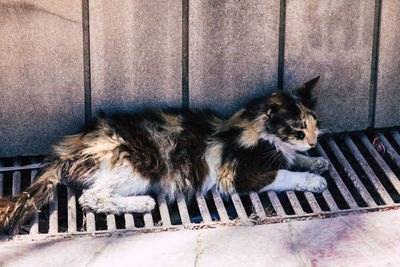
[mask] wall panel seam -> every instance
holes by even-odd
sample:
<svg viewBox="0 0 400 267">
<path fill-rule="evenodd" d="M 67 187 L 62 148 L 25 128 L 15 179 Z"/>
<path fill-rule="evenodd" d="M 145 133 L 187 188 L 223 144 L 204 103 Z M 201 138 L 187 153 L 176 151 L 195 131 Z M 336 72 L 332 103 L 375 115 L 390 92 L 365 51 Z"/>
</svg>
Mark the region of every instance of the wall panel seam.
<svg viewBox="0 0 400 267">
<path fill-rule="evenodd" d="M 82 0 L 82 17 L 83 39 L 83 49 L 84 79 L 84 97 L 85 121 L 86 123 L 91 120 L 92 116 L 91 86 L 90 51 L 90 36 L 89 13 L 89 0 Z"/>
<path fill-rule="evenodd" d="M 285 42 L 285 38 L 286 16 L 286 0 L 280 0 L 280 4 L 279 25 L 279 30 L 278 61 L 278 70 L 277 87 L 279 90 L 283 90 L 284 68 L 284 62 Z"/>
<path fill-rule="evenodd" d="M 378 74 L 379 52 L 380 26 L 381 22 L 381 12 L 382 0 L 375 0 L 374 20 L 373 37 L 372 49 L 371 62 L 370 88 L 369 103 L 369 110 L 368 117 L 369 127 L 374 127 L 375 123 L 376 111 L 376 104 L 377 90 Z"/>
<path fill-rule="evenodd" d="M 189 108 L 189 0 L 182 0 L 182 108 Z"/>
</svg>

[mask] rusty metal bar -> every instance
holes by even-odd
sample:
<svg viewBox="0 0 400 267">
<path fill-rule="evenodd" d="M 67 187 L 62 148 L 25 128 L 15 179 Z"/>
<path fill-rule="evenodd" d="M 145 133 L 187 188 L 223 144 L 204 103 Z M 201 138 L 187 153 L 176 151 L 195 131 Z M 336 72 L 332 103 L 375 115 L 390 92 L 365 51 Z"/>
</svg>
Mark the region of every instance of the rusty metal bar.
<svg viewBox="0 0 400 267">
<path fill-rule="evenodd" d="M 117 229 L 116 224 L 115 215 L 111 214 L 106 214 L 107 228 L 107 230 L 112 231 L 116 230 Z"/>
<path fill-rule="evenodd" d="M 135 228 L 135 226 L 134 219 L 132 214 L 126 213 L 128 214 L 124 214 L 125 225 L 125 229 L 128 229 Z"/>
<path fill-rule="evenodd" d="M 396 191 L 400 194 L 400 182 L 398 178 L 393 172 L 377 151 L 373 146 L 367 137 L 364 133 L 360 133 L 360 137 L 363 144 L 364 144 L 368 151 L 375 159 L 378 164 L 385 173 L 385 174 L 388 178 Z"/>
<path fill-rule="evenodd" d="M 154 227 L 153 217 L 151 213 L 152 212 L 146 212 L 143 214 L 144 224 L 145 222 L 145 227 L 148 228 Z"/>
<path fill-rule="evenodd" d="M 400 158 L 399 154 L 398 154 L 390 143 L 386 138 L 381 132 L 379 132 L 377 133 L 379 138 L 383 143 L 385 147 L 387 152 L 396 165 L 400 168 Z"/>
<path fill-rule="evenodd" d="M 219 215 L 219 217 L 222 222 L 226 222 L 229 221 L 229 217 L 228 215 L 225 207 L 221 196 L 219 192 L 214 188 L 213 190 L 212 188 L 212 194 L 217 211 Z"/>
<path fill-rule="evenodd" d="M 56 188 L 55 187 L 54 192 L 52 198 L 50 199 L 49 206 L 50 215 L 49 216 L 49 234 L 54 234 L 58 232 L 58 189 Z"/>
<path fill-rule="evenodd" d="M 231 193 L 231 198 L 234 205 L 236 211 L 240 219 L 244 221 L 248 220 L 248 218 L 246 212 L 239 195 L 237 194 L 239 193 L 233 193 L 232 195 Z"/>
<path fill-rule="evenodd" d="M 206 202 L 202 193 L 198 192 L 196 194 L 196 199 L 202 219 L 204 223 L 208 223 L 212 222 L 212 220 L 207 206 Z"/>
<path fill-rule="evenodd" d="M 67 188 L 67 194 L 68 202 L 67 206 L 68 220 L 68 231 L 69 233 L 76 232 L 77 230 L 77 221 L 76 202 L 76 196 L 75 192 L 72 188 L 68 187 Z"/>
<path fill-rule="evenodd" d="M 295 212 L 296 215 L 305 215 L 305 213 L 302 208 L 300 203 L 297 198 L 296 194 L 292 191 L 286 191 L 287 196 L 292 207 Z"/>
<path fill-rule="evenodd" d="M 258 195 L 256 192 L 250 192 L 249 195 L 256 214 L 260 220 L 266 220 L 267 218 L 265 211 Z"/>
<path fill-rule="evenodd" d="M 358 206 L 356 202 L 339 175 L 334 167 L 330 161 L 331 166 L 329 171 L 330 175 L 333 179 L 337 186 L 343 197 L 346 201 L 350 208 L 357 208 Z M 325 159 L 329 160 L 329 159 L 323 148 L 322 148 L 320 144 L 317 144 L 316 148 L 319 154 L 323 156 Z"/>
<path fill-rule="evenodd" d="M 12 189 L 12 195 L 14 196 L 20 194 L 21 184 L 21 171 L 15 171 L 13 172 Z M 17 159 L 13 162 L 13 166 L 16 167 L 20 167 L 21 164 L 19 160 Z"/>
<path fill-rule="evenodd" d="M 172 226 L 167 203 L 166 198 L 166 194 L 165 196 L 164 194 L 157 197 L 159 208 L 161 218 L 162 222 L 162 225 L 165 227 Z"/>
<path fill-rule="evenodd" d="M 344 139 L 346 144 L 354 156 L 357 161 L 365 172 L 369 178 L 378 193 L 382 199 L 386 204 L 394 204 L 394 202 L 383 186 L 380 181 L 371 168 L 365 159 L 352 140 L 349 135 L 346 135 Z"/>
<path fill-rule="evenodd" d="M 39 215 L 37 211 L 32 217 L 30 221 L 30 234 L 38 234 L 39 232 Z M 34 183 L 38 172 L 39 171 L 34 169 L 32 170 L 31 171 L 31 175 L 30 180 L 31 184 Z"/>
<path fill-rule="evenodd" d="M 348 176 L 360 194 L 363 199 L 367 204 L 367 205 L 371 207 L 375 207 L 376 205 L 375 201 L 373 199 L 351 166 L 333 139 L 333 138 L 329 137 L 327 141 L 331 149 L 340 163 L 343 167 Z"/>
<path fill-rule="evenodd" d="M 94 213 L 90 211 L 86 211 L 86 231 L 89 232 L 95 232 L 96 230 L 95 219 L 95 215 Z"/>
<path fill-rule="evenodd" d="M 278 197 L 277 198 L 276 192 L 272 191 L 267 191 L 268 196 L 275 211 L 277 215 L 282 217 L 286 216 L 286 214 L 282 206 Z"/>
<path fill-rule="evenodd" d="M 185 197 L 182 193 L 179 193 L 177 196 L 177 202 L 178 208 L 180 215 L 181 220 L 183 225 L 188 224 L 190 224 L 190 218 L 186 202 Z"/>
<path fill-rule="evenodd" d="M 0 166 L 0 172 L 17 171 L 27 170 L 36 169 L 40 169 L 42 164 L 40 163 L 34 163 L 36 164 L 24 165 L 22 166 L 16 165 L 8 167 L 4 167 Z"/>
</svg>

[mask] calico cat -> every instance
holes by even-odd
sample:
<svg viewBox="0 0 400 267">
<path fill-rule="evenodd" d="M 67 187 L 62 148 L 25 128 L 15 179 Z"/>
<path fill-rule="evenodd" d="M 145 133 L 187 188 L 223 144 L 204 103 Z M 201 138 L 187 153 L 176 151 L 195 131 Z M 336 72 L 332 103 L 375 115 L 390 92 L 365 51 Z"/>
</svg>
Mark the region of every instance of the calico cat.
<svg viewBox="0 0 400 267">
<path fill-rule="evenodd" d="M 162 111 L 146 111 L 139 113 L 114 115 L 110 116 L 102 115 L 78 134 L 65 137 L 59 144 L 55 145 L 35 183 L 30 186 L 20 195 L 0 198 L 0 230 L 5 231 L 16 228 L 49 201 L 57 185 L 61 183 L 82 190 L 79 202 L 83 208 L 99 213 L 111 213 L 115 214 L 151 211 L 155 206 L 155 200 L 147 194 L 165 194 L 169 201 L 173 201 L 178 193 L 182 192 L 188 197 L 197 192 L 205 193 L 214 187 L 223 194 L 227 195 L 234 192 L 245 193 L 251 191 L 282 190 L 292 190 L 318 192 L 325 190 L 327 186 L 326 180 L 318 174 L 328 169 L 329 164 L 323 157 L 311 158 L 296 152 L 306 151 L 316 145 L 319 132 L 318 121 L 313 110 L 315 102 L 311 95 L 319 80 L 319 76 L 291 92 L 279 91 L 267 96 L 257 98 L 228 119 L 224 119 L 210 111 L 199 111 L 187 109 L 169 109 Z M 291 171 L 296 165 L 309 170 L 303 172 Z"/>
</svg>

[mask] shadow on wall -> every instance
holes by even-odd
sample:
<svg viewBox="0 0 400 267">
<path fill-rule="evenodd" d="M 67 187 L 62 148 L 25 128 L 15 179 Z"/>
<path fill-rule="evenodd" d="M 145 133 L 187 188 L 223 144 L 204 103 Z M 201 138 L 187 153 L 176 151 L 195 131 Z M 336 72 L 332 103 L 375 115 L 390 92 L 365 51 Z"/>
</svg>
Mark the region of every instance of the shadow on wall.
<svg viewBox="0 0 400 267">
<path fill-rule="evenodd" d="M 203 90 L 204 94 L 207 92 L 212 92 L 212 94 L 202 95 L 196 99 L 196 103 L 194 104 L 189 103 L 190 108 L 205 109 L 210 109 L 216 112 L 221 115 L 226 116 L 230 116 L 234 113 L 242 108 L 252 100 L 256 98 L 261 96 L 270 94 L 277 90 L 277 85 L 275 81 L 274 82 L 262 80 L 252 81 L 246 82 L 243 86 L 241 90 L 223 91 L 218 91 L 219 88 Z M 195 88 L 190 90 L 196 90 Z"/>
</svg>

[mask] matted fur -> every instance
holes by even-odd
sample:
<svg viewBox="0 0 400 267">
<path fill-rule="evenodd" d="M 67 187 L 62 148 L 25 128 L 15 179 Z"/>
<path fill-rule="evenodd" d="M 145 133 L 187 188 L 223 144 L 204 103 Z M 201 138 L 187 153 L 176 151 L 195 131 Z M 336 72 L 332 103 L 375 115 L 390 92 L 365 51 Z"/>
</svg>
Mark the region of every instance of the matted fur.
<svg viewBox="0 0 400 267">
<path fill-rule="evenodd" d="M 256 99 L 229 118 L 225 119 L 210 111 L 198 111 L 186 109 L 174 109 L 108 116 L 102 115 L 85 128 L 81 133 L 65 137 L 59 144 L 55 145 L 38 180 L 19 196 L 0 198 L 0 229 L 4 231 L 18 226 L 49 201 L 57 184 L 61 182 L 84 191 L 79 201 L 83 208 L 105 213 L 142 212 L 153 209 L 155 204 L 152 198 L 144 195 L 153 193 L 166 195 L 171 202 L 181 191 L 189 197 L 197 191 L 205 192 L 215 187 L 222 193 L 291 189 L 321 191 L 326 187 L 325 179 L 316 174 L 300 173 L 285 171 L 295 164 L 300 164 L 314 170 L 322 171 L 327 168 L 326 162 L 319 158 L 325 164 L 319 165 L 315 163 L 315 159 L 298 155 L 295 151 L 305 151 L 316 144 L 318 132 L 317 119 L 312 109 L 311 91 L 315 86 L 318 79 L 314 79 L 292 93 L 280 92 Z M 285 183 L 286 175 L 289 180 Z"/>
</svg>

